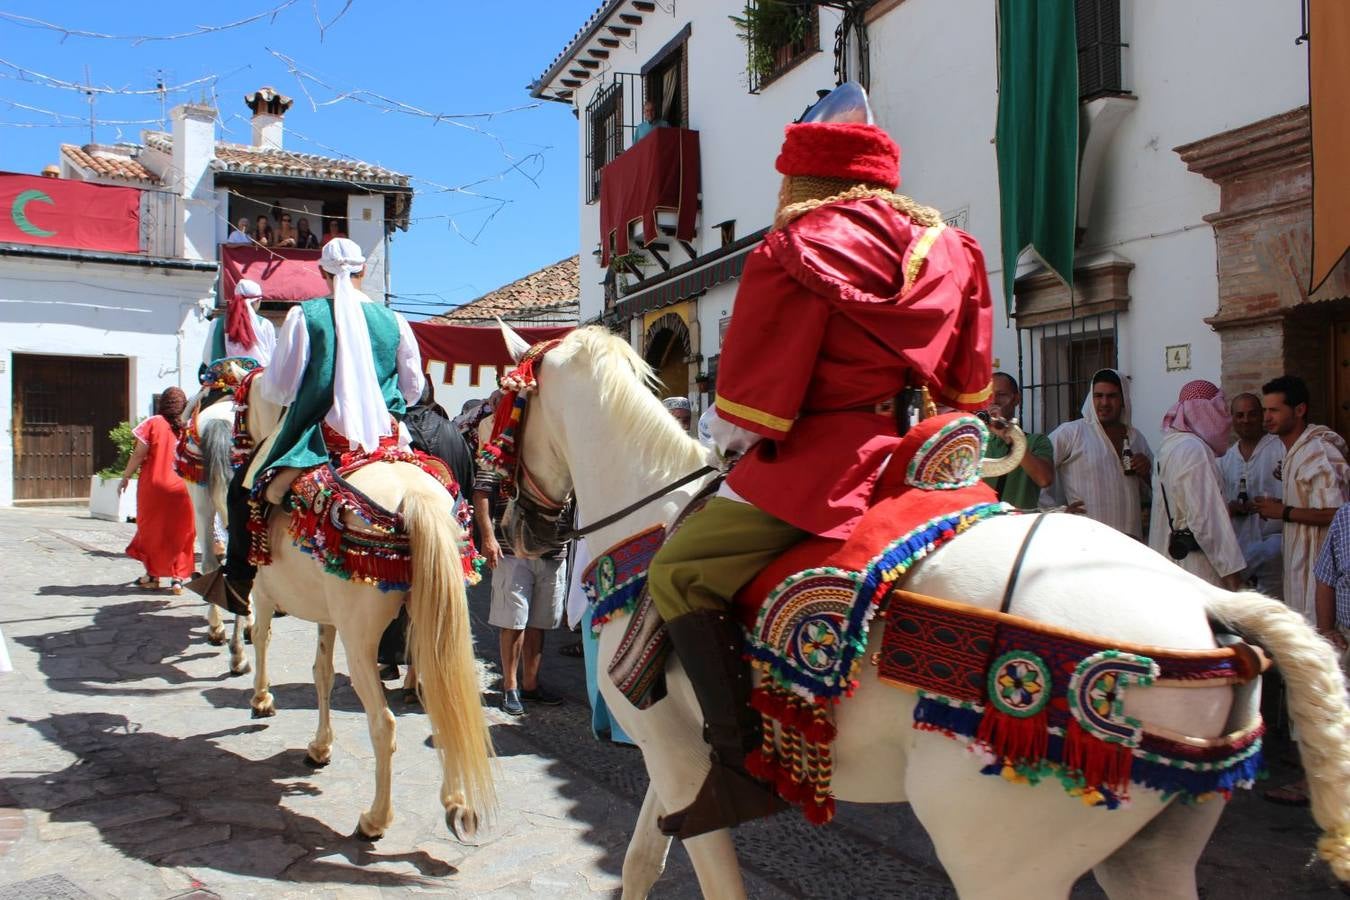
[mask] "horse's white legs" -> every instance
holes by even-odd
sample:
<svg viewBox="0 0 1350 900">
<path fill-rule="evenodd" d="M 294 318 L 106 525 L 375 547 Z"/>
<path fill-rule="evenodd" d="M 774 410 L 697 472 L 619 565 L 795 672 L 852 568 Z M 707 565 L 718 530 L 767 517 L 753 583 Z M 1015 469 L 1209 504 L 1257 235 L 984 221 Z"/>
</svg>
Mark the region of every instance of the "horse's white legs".
<svg viewBox="0 0 1350 900">
<path fill-rule="evenodd" d="M 722 829 L 682 841 L 693 863 L 703 896 L 709 898 L 726 898 L 730 900 L 742 900 L 746 895 L 730 829 Z"/>
<path fill-rule="evenodd" d="M 657 820 L 664 812 L 655 788 L 649 784 L 624 860 L 622 873 L 623 885 L 622 900 L 643 900 L 664 870 L 671 839 L 661 834 L 658 828 Z"/>
<path fill-rule="evenodd" d="M 224 644 L 226 640 L 226 633 L 221 609 L 213 604 L 207 604 L 207 618 L 208 624 L 207 641 L 214 646 L 219 646 Z"/>
<path fill-rule="evenodd" d="M 1112 900 L 1193 900 L 1198 896 L 1195 875 L 1196 865 L 1226 805 L 1225 801 L 1213 799 L 1199 804 L 1174 803 L 1093 870 L 1096 880 Z"/>
<path fill-rule="evenodd" d="M 386 703 L 377 665 L 378 641 L 383 628 L 372 628 L 354 633 L 344 631 L 340 632 L 353 685 L 366 711 L 371 740 L 376 759 L 376 792 L 370 808 L 360 816 L 357 828 L 358 834 L 369 840 L 379 840 L 393 821 L 391 790 L 392 756 L 395 750 L 395 720 Z"/>
<path fill-rule="evenodd" d="M 319 716 L 319 720 L 314 740 L 308 745 L 307 762 L 314 767 L 326 766 L 331 760 L 333 737 L 330 714 L 331 702 L 331 692 L 334 679 L 333 655 L 337 629 L 331 625 L 319 624 L 317 628 L 318 638 L 313 673 Z"/>
<path fill-rule="evenodd" d="M 255 620 L 252 628 L 255 665 L 254 693 L 250 703 L 254 718 L 263 718 L 275 715 L 274 699 L 269 689 L 267 666 L 267 655 L 274 608 L 271 602 L 267 601 L 255 587 L 253 598 L 255 609 Z"/>
<path fill-rule="evenodd" d="M 1126 842 L 1141 826 L 1162 809 L 1157 793 L 1138 790 L 1131 804 L 1111 811 L 1087 807 L 1078 799 L 1067 795 L 1053 777 L 1032 788 L 980 773 L 981 761 L 955 741 L 930 733 L 919 733 L 910 752 L 905 785 L 911 805 L 932 840 L 941 861 L 962 900 L 1003 900 L 1007 898 L 1067 898 L 1075 880 Z"/>
<path fill-rule="evenodd" d="M 252 627 L 252 615 L 235 617 L 233 632 L 229 643 L 231 664 L 230 665 L 231 673 L 235 675 L 243 675 L 250 671 L 251 665 L 246 657 L 244 649 L 245 636 Z M 211 609 L 219 613 L 219 608 L 208 603 Z"/>
</svg>

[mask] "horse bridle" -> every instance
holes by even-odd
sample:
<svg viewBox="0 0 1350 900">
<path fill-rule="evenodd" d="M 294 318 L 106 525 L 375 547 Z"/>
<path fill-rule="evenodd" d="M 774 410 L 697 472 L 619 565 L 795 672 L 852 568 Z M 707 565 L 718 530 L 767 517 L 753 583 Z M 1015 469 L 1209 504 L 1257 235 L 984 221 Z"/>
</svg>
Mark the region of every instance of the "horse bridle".
<svg viewBox="0 0 1350 900">
<path fill-rule="evenodd" d="M 560 501 L 551 498 L 530 472 L 524 461 L 524 438 L 530 400 L 527 398 L 520 420 L 516 438 L 517 449 L 512 481 L 516 488 L 511 500 L 522 514 L 551 526 L 555 530 L 567 506 L 573 499 L 571 495 Z M 556 541 L 561 545 L 599 530 L 620 520 L 689 483 L 718 470 L 716 466 L 708 464 L 663 486 L 619 510 L 579 528 L 574 527 L 556 536 Z M 547 353 L 545 349 L 537 353 L 541 357 Z"/>
</svg>

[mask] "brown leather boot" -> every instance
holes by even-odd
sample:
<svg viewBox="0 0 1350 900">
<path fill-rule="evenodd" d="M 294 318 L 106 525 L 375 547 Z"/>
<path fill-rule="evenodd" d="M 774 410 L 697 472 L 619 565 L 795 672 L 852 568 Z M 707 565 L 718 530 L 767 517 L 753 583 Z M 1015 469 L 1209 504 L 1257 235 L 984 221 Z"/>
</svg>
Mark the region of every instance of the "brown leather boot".
<svg viewBox="0 0 1350 900">
<path fill-rule="evenodd" d="M 760 714 L 749 705 L 751 682 L 748 663 L 743 659 L 743 638 L 739 622 L 725 612 L 694 611 L 665 624 L 672 644 L 693 687 L 705 718 L 704 740 L 712 746 L 712 768 L 693 803 L 685 809 L 662 817 L 659 824 L 663 833 L 684 839 L 776 813 L 787 806 L 769 786 L 745 772 L 745 756 L 760 745 Z"/>
</svg>

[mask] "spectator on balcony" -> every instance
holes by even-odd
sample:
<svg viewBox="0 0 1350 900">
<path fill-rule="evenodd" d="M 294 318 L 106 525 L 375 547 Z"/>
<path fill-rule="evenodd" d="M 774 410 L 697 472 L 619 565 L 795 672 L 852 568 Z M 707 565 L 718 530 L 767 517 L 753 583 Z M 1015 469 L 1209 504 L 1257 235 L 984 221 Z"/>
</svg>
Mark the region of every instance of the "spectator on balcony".
<svg viewBox="0 0 1350 900">
<path fill-rule="evenodd" d="M 655 102 L 648 98 L 643 105 L 643 121 L 635 128 L 634 137 L 634 143 L 640 140 L 657 127 L 669 127 L 669 123 L 657 117 Z"/>
<path fill-rule="evenodd" d="M 302 217 L 297 222 L 296 242 L 295 246 L 300 249 L 320 249 L 319 237 L 310 230 L 309 219 Z"/>
<path fill-rule="evenodd" d="M 262 246 L 273 246 L 274 242 L 274 235 L 270 219 L 265 213 L 257 217 L 256 221 L 255 232 L 253 236 L 255 241 Z"/>
<path fill-rule="evenodd" d="M 227 244 L 248 244 L 253 241 L 249 233 L 249 222 L 247 217 L 240 217 L 235 225 L 232 226 L 232 230 L 227 239 Z"/>
<path fill-rule="evenodd" d="M 298 246 L 297 233 L 289 213 L 281 213 L 278 228 L 273 246 L 281 248 L 293 248 Z"/>
<path fill-rule="evenodd" d="M 327 226 L 327 230 L 320 245 L 325 245 L 330 241 L 336 238 L 345 238 L 348 236 L 342 228 L 341 220 L 335 219 L 328 219 Z"/>
</svg>

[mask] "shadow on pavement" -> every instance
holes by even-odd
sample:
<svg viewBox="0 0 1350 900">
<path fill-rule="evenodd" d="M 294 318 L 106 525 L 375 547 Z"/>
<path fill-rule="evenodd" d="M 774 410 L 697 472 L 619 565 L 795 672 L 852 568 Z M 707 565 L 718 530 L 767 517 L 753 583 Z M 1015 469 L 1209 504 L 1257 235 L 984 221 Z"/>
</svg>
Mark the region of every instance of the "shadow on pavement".
<svg viewBox="0 0 1350 900">
<path fill-rule="evenodd" d="M 92 620 L 77 628 L 38 635 L 16 637 L 12 640 L 37 652 L 39 668 L 53 691 L 81 694 L 116 694 L 149 696 L 182 690 L 186 686 L 228 679 L 228 651 L 210 647 L 196 630 L 205 628 L 205 620 L 168 613 L 173 602 L 164 598 L 106 603 L 94 608 Z M 186 662 L 218 657 L 223 674 L 207 678 L 193 677 L 179 667 Z M 172 687 L 132 687 L 132 683 L 159 680 Z"/>
<path fill-rule="evenodd" d="M 48 585 L 40 586 L 36 592 L 38 596 L 81 597 L 96 598 L 137 595 L 144 596 L 153 592 L 145 590 L 132 582 L 117 584 L 95 585 L 84 584 L 76 585 Z"/>
<path fill-rule="evenodd" d="M 365 840 L 337 833 L 319 820 L 292 812 L 281 803 L 286 796 L 319 794 L 320 788 L 306 780 L 290 780 L 316 774 L 303 763 L 304 750 L 285 751 L 263 760 L 250 760 L 217 746 L 213 739 L 252 732 L 266 726 L 252 725 L 181 738 L 149 733 L 119 714 L 73 712 L 30 722 L 13 716 L 9 721 L 28 726 L 77 759 L 62 771 L 0 779 L 0 796 L 8 795 L 22 808 L 47 811 L 51 823 L 88 823 L 99 830 L 102 841 L 126 855 L 155 865 L 213 869 L 223 872 L 295 882 L 337 882 L 386 886 L 422 885 L 455 872 L 455 867 L 422 851 L 385 855 L 374 853 Z M 415 867 L 421 877 L 354 867 L 401 861 Z M 322 857 L 340 856 L 347 865 Z"/>
</svg>

